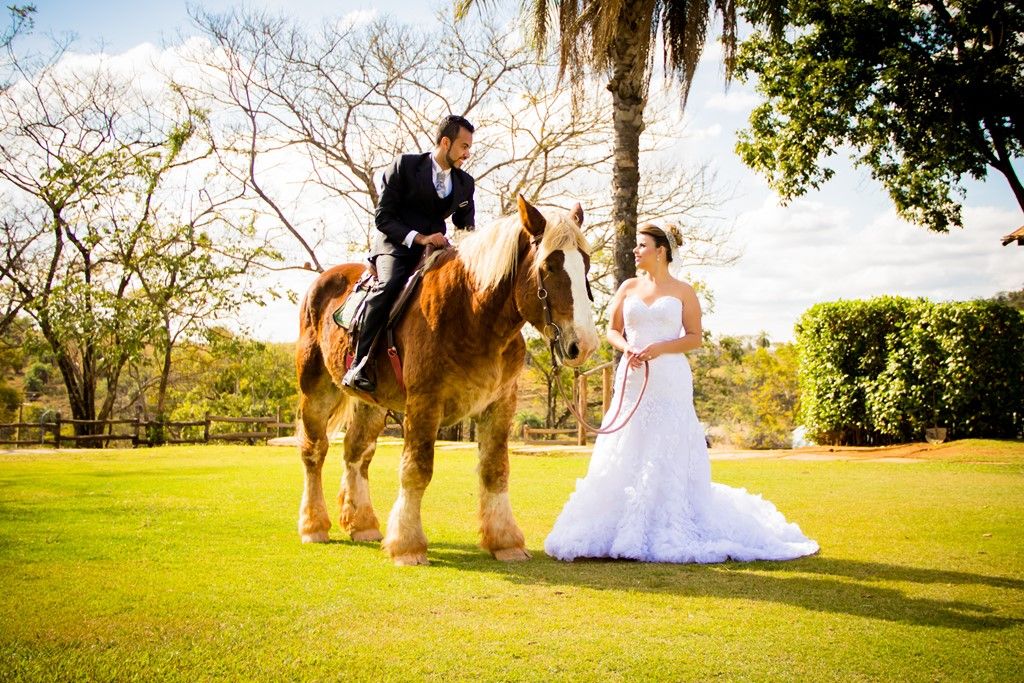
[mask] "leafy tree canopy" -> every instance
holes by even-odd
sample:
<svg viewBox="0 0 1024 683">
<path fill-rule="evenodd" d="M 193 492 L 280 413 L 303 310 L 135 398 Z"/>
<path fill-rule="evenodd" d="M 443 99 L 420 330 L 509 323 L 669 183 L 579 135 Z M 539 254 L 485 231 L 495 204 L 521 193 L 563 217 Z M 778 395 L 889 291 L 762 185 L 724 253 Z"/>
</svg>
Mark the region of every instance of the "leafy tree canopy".
<svg viewBox="0 0 1024 683">
<path fill-rule="evenodd" d="M 1011 164 L 1024 150 L 1024 4 L 986 0 L 954 0 L 926 2 L 863 0 L 796 0 L 783 5 L 778 31 L 757 31 L 740 46 L 737 65 L 738 79 L 757 77 L 757 88 L 766 101 L 752 112 L 749 129 L 740 133 L 737 149 L 745 164 L 765 175 L 784 200 L 796 197 L 828 180 L 835 172 L 821 162 L 849 145 L 855 165 L 867 167 L 888 192 L 901 217 L 940 233 L 961 224 L 962 178 L 984 178 L 990 166 L 1004 175 L 1023 210 L 1024 190 Z"/>
</svg>

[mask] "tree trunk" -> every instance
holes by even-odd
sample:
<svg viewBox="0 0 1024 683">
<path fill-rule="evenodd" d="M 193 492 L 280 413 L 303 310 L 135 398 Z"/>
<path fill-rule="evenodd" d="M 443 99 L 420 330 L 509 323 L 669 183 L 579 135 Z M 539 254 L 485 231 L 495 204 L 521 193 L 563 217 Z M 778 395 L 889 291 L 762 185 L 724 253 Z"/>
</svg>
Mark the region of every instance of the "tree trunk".
<svg viewBox="0 0 1024 683">
<path fill-rule="evenodd" d="M 613 199 L 612 220 L 615 232 L 614 251 L 614 274 L 617 288 L 623 281 L 636 275 L 633 253 L 636 237 L 638 201 L 640 136 L 644 129 L 644 113 L 647 97 L 646 67 L 648 62 L 650 26 L 643 21 L 643 13 L 624 11 L 620 15 L 618 32 L 610 51 L 613 65 L 611 78 L 607 87 L 612 94 L 614 129 L 615 133 L 613 155 Z"/>
<path fill-rule="evenodd" d="M 997 156 L 997 161 L 992 165 L 1005 176 L 1020 207 L 1024 212 L 1024 188 L 1013 167 L 1003 131 L 986 120 L 986 124 L 993 141 L 993 146 Z"/>
<path fill-rule="evenodd" d="M 156 404 L 156 411 L 157 419 L 161 420 L 165 420 L 165 408 L 167 391 L 169 383 L 169 376 L 171 369 L 173 343 L 169 327 L 170 323 L 165 316 L 164 325 L 164 352 Z"/>
</svg>

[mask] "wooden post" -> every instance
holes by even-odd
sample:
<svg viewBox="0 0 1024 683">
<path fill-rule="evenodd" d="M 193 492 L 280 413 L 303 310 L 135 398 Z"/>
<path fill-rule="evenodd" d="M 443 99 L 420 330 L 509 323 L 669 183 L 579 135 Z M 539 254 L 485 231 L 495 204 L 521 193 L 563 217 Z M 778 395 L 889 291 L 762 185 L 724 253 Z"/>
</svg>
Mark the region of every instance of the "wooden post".
<svg viewBox="0 0 1024 683">
<path fill-rule="evenodd" d="M 205 412 L 204 427 L 203 442 L 208 444 L 210 436 L 210 425 L 211 427 L 210 412 Z"/>
<path fill-rule="evenodd" d="M 612 400 L 613 376 L 613 366 L 609 364 L 604 367 L 602 371 L 602 410 L 603 414 L 607 414 Z"/>
<path fill-rule="evenodd" d="M 281 410 L 280 406 L 277 406 L 276 413 L 276 421 L 277 425 L 276 429 L 277 437 L 279 438 L 283 436 L 282 419 Z"/>
<path fill-rule="evenodd" d="M 19 424 L 15 427 L 14 434 L 14 440 L 20 442 L 20 435 L 21 427 L 20 425 L 23 421 L 23 404 L 19 403 L 18 413 L 18 417 L 17 421 Z"/>
<path fill-rule="evenodd" d="M 58 411 L 55 416 L 54 439 L 54 447 L 58 449 L 60 448 L 61 424 L 61 415 Z"/>
<path fill-rule="evenodd" d="M 577 378 L 578 388 L 578 403 L 577 408 L 581 419 L 578 420 L 577 444 L 581 446 L 586 445 L 587 432 L 583 422 L 586 416 L 587 400 L 587 380 L 586 376 L 580 376 Z"/>
</svg>

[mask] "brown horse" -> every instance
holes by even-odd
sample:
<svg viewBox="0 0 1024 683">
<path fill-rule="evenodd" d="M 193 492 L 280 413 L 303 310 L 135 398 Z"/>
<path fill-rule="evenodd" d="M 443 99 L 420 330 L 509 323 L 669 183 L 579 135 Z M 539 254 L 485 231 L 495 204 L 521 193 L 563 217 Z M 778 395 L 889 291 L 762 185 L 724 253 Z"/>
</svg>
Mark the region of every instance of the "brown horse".
<svg viewBox="0 0 1024 683">
<path fill-rule="evenodd" d="M 520 331 L 528 321 L 553 343 L 567 365 L 580 365 L 598 345 L 586 276 L 589 265 L 588 246 L 580 228 L 584 215 L 578 203 L 573 211 L 539 210 L 519 197 L 519 212 L 467 236 L 458 249 L 441 251 L 424 274 L 419 291 L 396 327 L 396 345 L 403 361 L 405 392 L 398 383 L 382 348 L 375 357 L 378 386 L 372 403 L 366 396 L 340 387 L 349 338 L 331 319 L 364 270 L 361 264 L 345 264 L 323 272 L 307 293 L 301 308 L 297 363 L 300 391 L 299 444 L 306 472 L 298 526 L 302 542 L 326 542 L 331 524 L 323 496 L 322 469 L 332 428 L 344 425 L 344 471 L 339 496 L 341 526 L 356 540 L 374 541 L 382 538 L 369 494 L 368 470 L 388 409 L 404 412 L 404 448 L 401 461 L 399 494 L 389 517 L 383 547 L 396 564 L 425 564 L 427 543 L 420 518 L 421 500 L 433 473 L 434 447 L 438 429 L 474 415 L 478 420 L 481 546 L 501 561 L 529 559 L 523 535 L 513 517 L 508 491 L 509 471 L 507 442 L 516 404 L 517 378 L 524 365 L 525 345 Z"/>
</svg>

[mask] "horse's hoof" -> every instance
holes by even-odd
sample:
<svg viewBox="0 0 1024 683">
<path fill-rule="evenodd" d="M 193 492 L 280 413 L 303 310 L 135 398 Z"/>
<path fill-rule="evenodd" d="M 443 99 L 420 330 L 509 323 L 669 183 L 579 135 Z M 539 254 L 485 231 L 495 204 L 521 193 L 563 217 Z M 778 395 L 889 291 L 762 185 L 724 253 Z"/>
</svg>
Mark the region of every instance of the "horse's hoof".
<svg viewBox="0 0 1024 683">
<path fill-rule="evenodd" d="M 314 532 L 301 534 L 302 543 L 325 543 L 329 541 L 329 536 L 327 531 L 322 531 L 318 532 Z"/>
<path fill-rule="evenodd" d="M 411 553 L 409 554 L 396 556 L 392 559 L 396 566 L 412 566 L 425 565 L 429 564 L 425 553 Z"/>
<path fill-rule="evenodd" d="M 531 559 L 531 554 L 523 548 L 507 548 L 493 551 L 493 555 L 497 560 L 505 562 L 514 562 L 525 561 Z"/>
<path fill-rule="evenodd" d="M 351 533 L 351 540 L 359 542 L 374 542 L 381 541 L 383 537 L 382 533 L 376 529 L 364 529 L 366 530 L 355 531 Z"/>
</svg>

